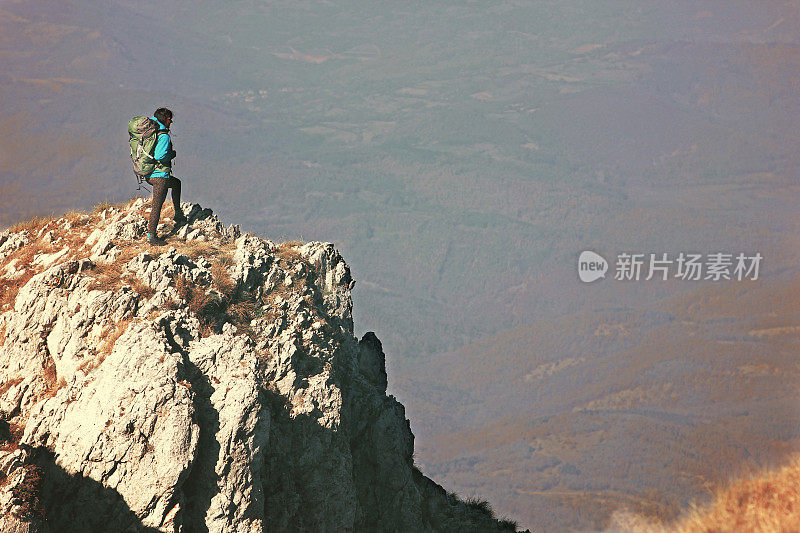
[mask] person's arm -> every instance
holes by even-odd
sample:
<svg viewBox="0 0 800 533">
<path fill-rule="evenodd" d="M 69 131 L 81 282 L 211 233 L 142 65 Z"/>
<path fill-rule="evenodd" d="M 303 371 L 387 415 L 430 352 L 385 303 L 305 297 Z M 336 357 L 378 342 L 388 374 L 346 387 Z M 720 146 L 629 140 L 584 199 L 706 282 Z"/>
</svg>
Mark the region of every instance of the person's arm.
<svg viewBox="0 0 800 533">
<path fill-rule="evenodd" d="M 157 143 L 154 152 L 154 158 L 159 161 L 171 161 L 175 156 L 175 152 L 171 148 L 171 143 L 169 134 L 163 133 L 158 136 Z"/>
</svg>

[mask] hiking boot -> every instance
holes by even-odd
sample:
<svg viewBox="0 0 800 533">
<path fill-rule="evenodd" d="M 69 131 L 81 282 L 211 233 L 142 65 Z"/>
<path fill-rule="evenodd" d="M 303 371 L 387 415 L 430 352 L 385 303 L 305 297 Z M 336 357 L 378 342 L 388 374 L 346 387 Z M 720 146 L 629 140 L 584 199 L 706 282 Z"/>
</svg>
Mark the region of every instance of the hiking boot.
<svg viewBox="0 0 800 533">
<path fill-rule="evenodd" d="M 152 245 L 158 246 L 162 246 L 167 245 L 167 242 L 156 235 L 150 235 L 148 234 L 147 242 Z"/>
<path fill-rule="evenodd" d="M 185 216 L 181 211 L 177 211 L 173 219 L 176 227 L 182 226 L 188 223 L 188 219 Z"/>
</svg>

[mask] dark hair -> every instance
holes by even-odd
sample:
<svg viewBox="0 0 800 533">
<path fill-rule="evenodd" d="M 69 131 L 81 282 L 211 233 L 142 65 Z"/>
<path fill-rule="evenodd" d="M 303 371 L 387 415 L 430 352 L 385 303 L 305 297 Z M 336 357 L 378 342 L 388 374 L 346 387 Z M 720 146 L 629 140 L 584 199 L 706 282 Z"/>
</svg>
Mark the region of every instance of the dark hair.
<svg viewBox="0 0 800 533">
<path fill-rule="evenodd" d="M 164 107 L 162 107 L 157 109 L 154 113 L 155 118 L 163 124 L 167 118 L 172 118 L 173 114 L 172 111 Z"/>
</svg>

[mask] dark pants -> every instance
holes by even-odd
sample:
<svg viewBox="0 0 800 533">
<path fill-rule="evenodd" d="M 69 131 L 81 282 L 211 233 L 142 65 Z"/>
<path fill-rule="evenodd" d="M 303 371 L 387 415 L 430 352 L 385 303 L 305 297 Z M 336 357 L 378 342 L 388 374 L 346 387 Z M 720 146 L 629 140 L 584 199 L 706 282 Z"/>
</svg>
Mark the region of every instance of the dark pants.
<svg viewBox="0 0 800 533">
<path fill-rule="evenodd" d="M 148 233 L 154 236 L 156 235 L 158 223 L 160 218 L 161 210 L 167 194 L 168 189 L 172 188 L 172 195 L 173 205 L 177 213 L 180 209 L 181 182 L 178 178 L 172 177 L 156 177 L 148 179 L 152 186 L 153 195 L 150 216 L 148 226 Z"/>
</svg>

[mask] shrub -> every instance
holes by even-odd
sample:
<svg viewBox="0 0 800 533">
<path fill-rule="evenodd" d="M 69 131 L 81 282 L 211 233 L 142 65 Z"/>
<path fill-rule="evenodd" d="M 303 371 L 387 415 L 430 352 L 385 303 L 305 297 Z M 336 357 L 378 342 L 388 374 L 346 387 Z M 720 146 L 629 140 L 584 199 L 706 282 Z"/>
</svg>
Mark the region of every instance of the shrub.
<svg viewBox="0 0 800 533">
<path fill-rule="evenodd" d="M 518 523 L 513 520 L 505 518 L 499 520 L 499 526 L 501 529 L 516 532 L 518 528 Z"/>
<path fill-rule="evenodd" d="M 24 427 L 10 422 L 8 424 L 8 437 L 2 445 L 0 445 L 0 450 L 5 451 L 12 451 L 16 449 L 24 433 Z"/>
<path fill-rule="evenodd" d="M 33 465 L 26 465 L 22 467 L 25 471 L 23 481 L 12 489 L 12 495 L 18 502 L 18 507 L 15 513 L 15 517 L 25 520 L 37 519 L 42 520 L 46 519 L 42 503 L 41 493 L 44 474 L 40 466 Z"/>
<path fill-rule="evenodd" d="M 180 297 L 186 302 L 189 309 L 200 321 L 201 329 L 201 333 L 205 336 L 219 329 L 226 320 L 226 313 L 227 305 L 223 297 L 213 292 L 207 292 L 202 289 L 196 287 L 188 280 L 183 276 L 178 276 L 172 280 Z"/>
</svg>

